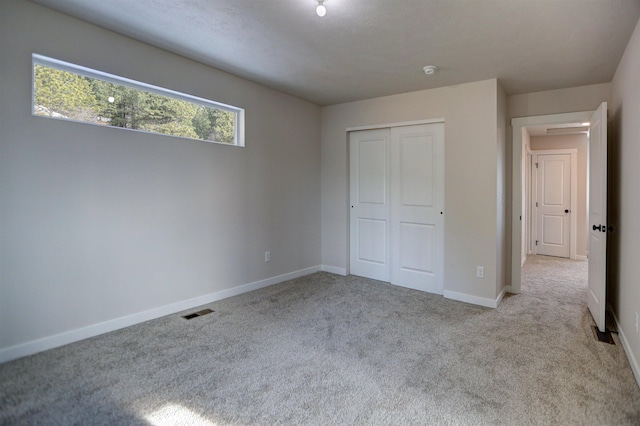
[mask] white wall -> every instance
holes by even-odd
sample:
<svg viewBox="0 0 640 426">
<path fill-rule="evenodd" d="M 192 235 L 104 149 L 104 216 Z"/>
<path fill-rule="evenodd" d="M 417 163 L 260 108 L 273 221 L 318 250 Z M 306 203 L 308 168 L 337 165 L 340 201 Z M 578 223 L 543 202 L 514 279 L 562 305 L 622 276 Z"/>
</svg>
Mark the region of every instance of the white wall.
<svg viewBox="0 0 640 426">
<path fill-rule="evenodd" d="M 498 138 L 497 132 L 498 86 L 496 79 L 455 86 L 415 92 L 337 105 L 322 108 L 322 263 L 344 271 L 348 270 L 348 182 L 348 159 L 347 128 L 352 127 L 437 118 L 445 118 L 445 293 L 452 297 L 460 295 L 468 296 L 465 300 L 480 303 L 496 300 L 497 276 L 497 228 L 498 206 L 496 185 L 498 180 L 497 164 Z M 476 278 L 476 265 L 485 266 L 485 279 Z"/>
<path fill-rule="evenodd" d="M 539 92 L 514 95 L 508 97 L 508 108 L 509 124 L 511 118 L 584 111 L 595 110 L 604 101 L 608 101 L 610 95 L 611 83 L 602 83 L 593 85 L 554 90 Z"/>
<path fill-rule="evenodd" d="M 320 219 L 320 111 L 319 107 L 22 0 L 3 0 L 0 6 L 0 274 L 0 360 L 9 348 L 19 347 L 29 352 L 28 343 L 98 324 L 273 277 L 318 266 L 321 260 Z M 246 112 L 246 148 L 240 148 L 31 116 L 31 53 L 36 53 L 244 108 Z M 271 250 L 271 263 L 264 263 L 265 250 Z"/>
<path fill-rule="evenodd" d="M 612 135 L 610 143 L 609 180 L 609 197 L 608 222 L 616 227 L 616 232 L 607 235 L 611 243 L 609 249 L 610 254 L 611 270 L 608 298 L 613 307 L 614 313 L 619 323 L 620 333 L 632 363 L 638 384 L 640 381 L 640 335 L 636 328 L 636 318 L 640 313 L 640 222 L 640 169 L 638 165 L 640 158 L 640 21 L 631 38 L 613 79 L 610 112 L 612 127 Z"/>
<path fill-rule="evenodd" d="M 577 149 L 577 197 L 578 211 L 575 212 L 577 221 L 576 252 L 577 256 L 587 257 L 588 234 L 587 213 L 587 179 L 588 137 L 586 133 L 582 134 L 566 135 L 532 136 L 530 142 L 530 147 L 532 150 L 571 149 Z"/>
</svg>

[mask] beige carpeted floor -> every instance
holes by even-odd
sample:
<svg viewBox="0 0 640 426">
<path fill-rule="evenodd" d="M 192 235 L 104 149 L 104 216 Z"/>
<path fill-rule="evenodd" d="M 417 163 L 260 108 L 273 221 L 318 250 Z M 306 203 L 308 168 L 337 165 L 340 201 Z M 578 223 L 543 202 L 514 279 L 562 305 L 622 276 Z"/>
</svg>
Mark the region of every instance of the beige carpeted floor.
<svg viewBox="0 0 640 426">
<path fill-rule="evenodd" d="M 319 273 L 207 305 L 216 312 L 187 321 L 176 314 L 0 365 L 0 424 L 235 424 L 473 424 L 560 424 L 565 425 L 640 424 L 640 392 L 621 346 L 595 342 L 590 328 L 592 321 L 586 307 L 586 263 L 537 257 L 530 259 L 523 272 L 523 293 L 506 297 L 498 309 L 484 308 L 353 276 L 346 277 Z"/>
</svg>

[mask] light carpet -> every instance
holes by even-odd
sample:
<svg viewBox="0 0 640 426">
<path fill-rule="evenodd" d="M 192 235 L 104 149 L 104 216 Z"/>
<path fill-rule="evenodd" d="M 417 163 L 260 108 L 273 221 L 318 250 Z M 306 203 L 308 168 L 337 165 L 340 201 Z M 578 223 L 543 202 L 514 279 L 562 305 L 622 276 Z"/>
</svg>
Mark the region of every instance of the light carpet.
<svg viewBox="0 0 640 426">
<path fill-rule="evenodd" d="M 529 260 L 523 272 L 523 293 L 506 296 L 498 309 L 488 309 L 364 278 L 318 273 L 217 302 L 190 311 L 209 308 L 216 312 L 187 321 L 179 313 L 0 365 L 0 424 L 125 424 L 129 425 L 200 424 L 204 425 L 341 424 L 562 424 L 597 425 L 640 424 L 640 392 L 617 336 L 615 346 L 595 341 L 590 328 L 592 320 L 586 306 L 586 263 L 536 257 Z"/>
</svg>

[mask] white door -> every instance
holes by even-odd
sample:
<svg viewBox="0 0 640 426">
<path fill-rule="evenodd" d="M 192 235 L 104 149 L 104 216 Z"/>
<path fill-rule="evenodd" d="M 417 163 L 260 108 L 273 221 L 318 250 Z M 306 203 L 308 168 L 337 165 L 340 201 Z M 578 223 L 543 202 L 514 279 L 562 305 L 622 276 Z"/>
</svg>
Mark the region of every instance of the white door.
<svg viewBox="0 0 640 426">
<path fill-rule="evenodd" d="M 391 129 L 390 169 L 391 185 L 391 283 L 398 285 L 439 294 L 443 294 L 444 232 L 443 228 L 444 182 L 444 124 L 435 124 L 397 127 Z"/>
<path fill-rule="evenodd" d="M 570 258 L 570 252 L 571 226 L 570 222 L 571 206 L 571 154 L 534 154 L 534 161 L 537 166 L 537 194 L 535 203 L 537 228 L 536 245 L 536 254 L 544 255 Z"/>
<path fill-rule="evenodd" d="M 589 236 L 588 307 L 600 331 L 605 332 L 606 276 L 607 191 L 607 103 L 604 101 L 592 117 L 589 140 Z"/>
<path fill-rule="evenodd" d="M 442 294 L 444 278 L 444 123 L 404 126 L 375 130 L 351 132 L 349 138 L 350 160 L 350 273 L 420 290 Z"/>
<path fill-rule="evenodd" d="M 389 148 L 389 129 L 350 132 L 350 273 L 356 275 L 384 281 L 390 281 L 389 228 L 390 207 L 389 190 L 390 181 L 388 172 L 389 166 L 388 152 Z"/>
</svg>

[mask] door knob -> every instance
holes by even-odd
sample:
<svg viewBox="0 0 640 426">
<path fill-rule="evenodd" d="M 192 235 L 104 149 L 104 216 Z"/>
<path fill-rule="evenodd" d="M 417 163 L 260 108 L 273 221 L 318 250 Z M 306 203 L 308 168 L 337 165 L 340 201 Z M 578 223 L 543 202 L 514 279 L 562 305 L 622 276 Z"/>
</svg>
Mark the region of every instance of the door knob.
<svg viewBox="0 0 640 426">
<path fill-rule="evenodd" d="M 596 230 L 601 231 L 602 229 L 602 225 L 597 225 L 599 226 L 593 225 L 593 230 L 596 231 Z"/>
<path fill-rule="evenodd" d="M 566 208 L 564 212 L 567 213 L 569 213 L 571 211 L 567 209 Z"/>
</svg>

